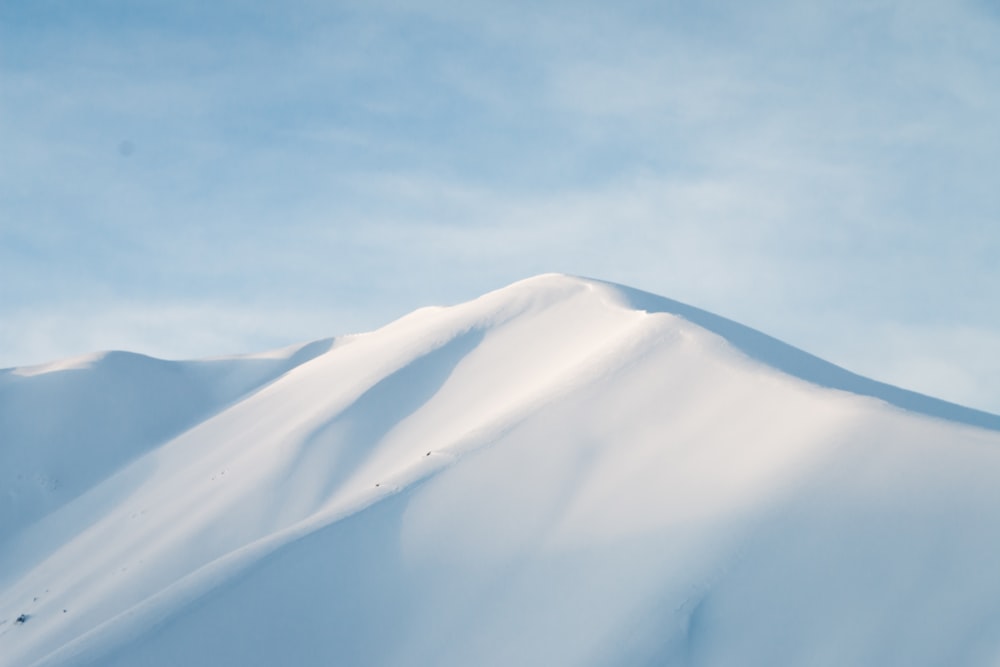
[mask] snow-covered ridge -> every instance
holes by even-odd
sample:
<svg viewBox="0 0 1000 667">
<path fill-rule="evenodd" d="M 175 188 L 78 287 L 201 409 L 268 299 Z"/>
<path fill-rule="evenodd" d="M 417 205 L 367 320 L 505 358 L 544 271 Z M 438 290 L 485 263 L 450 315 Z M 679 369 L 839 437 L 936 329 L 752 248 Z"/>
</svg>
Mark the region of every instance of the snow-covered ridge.
<svg viewBox="0 0 1000 667">
<path fill-rule="evenodd" d="M 756 360 L 775 369 L 818 385 L 876 398 L 906 410 L 993 430 L 1000 430 L 1000 416 L 948 402 L 867 378 L 853 373 L 765 334 L 728 319 L 676 301 L 619 285 L 603 283 L 612 290 L 622 305 L 651 312 L 672 313 L 722 337 L 731 345 Z"/>
<path fill-rule="evenodd" d="M 348 664 L 385 665 L 989 664 L 1000 657 L 1000 578 L 992 565 L 1000 540 L 993 527 L 1000 515 L 1000 418 L 861 378 L 729 320 L 656 296 L 593 280 L 545 274 L 457 306 L 421 309 L 376 331 L 265 355 L 200 362 L 166 362 L 118 352 L 40 368 L 0 372 L 0 665 Z"/>
<path fill-rule="evenodd" d="M 0 535 L 8 534 L 73 498 L 130 461 L 257 388 L 330 348 L 332 341 L 326 340 L 270 353 L 190 362 L 171 362 L 127 352 L 103 352 L 33 367 L 0 370 L 0 433 L 7 443 L 0 450 L 0 487 L 5 491 L 0 507 Z"/>
</svg>

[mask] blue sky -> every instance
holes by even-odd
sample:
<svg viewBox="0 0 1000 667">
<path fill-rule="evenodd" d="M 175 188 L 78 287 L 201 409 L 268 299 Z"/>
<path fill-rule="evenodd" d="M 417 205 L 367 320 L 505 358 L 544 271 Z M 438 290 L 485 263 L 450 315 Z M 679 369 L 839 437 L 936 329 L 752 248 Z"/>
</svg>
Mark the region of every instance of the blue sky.
<svg viewBox="0 0 1000 667">
<path fill-rule="evenodd" d="M 0 4 L 0 366 L 21 365 L 98 349 L 125 348 L 173 358 L 254 350 L 375 327 L 420 305 L 458 302 L 532 274 L 554 270 L 623 282 L 729 316 L 868 376 L 1000 412 L 1000 9 L 994 0 L 875 2 L 392 2 L 38 2 Z"/>
</svg>

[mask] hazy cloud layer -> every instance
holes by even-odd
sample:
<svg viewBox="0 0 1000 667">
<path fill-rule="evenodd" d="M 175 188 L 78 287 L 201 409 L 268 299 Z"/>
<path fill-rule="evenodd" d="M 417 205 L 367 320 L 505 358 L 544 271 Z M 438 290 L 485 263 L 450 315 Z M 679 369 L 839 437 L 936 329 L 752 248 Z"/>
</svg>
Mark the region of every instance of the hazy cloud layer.
<svg viewBox="0 0 1000 667">
<path fill-rule="evenodd" d="M 693 303 L 749 324 L 864 373 L 988 409 L 1000 410 L 999 357 L 1000 161 L 1000 15 L 989 2 L 655 3 L 482 3 L 302 2 L 285 3 L 16 3 L 0 9 L 0 366 L 122 345 L 167 357 L 233 352 L 370 328 L 420 305 L 465 299 L 535 272 L 564 271 L 619 281 Z"/>
</svg>

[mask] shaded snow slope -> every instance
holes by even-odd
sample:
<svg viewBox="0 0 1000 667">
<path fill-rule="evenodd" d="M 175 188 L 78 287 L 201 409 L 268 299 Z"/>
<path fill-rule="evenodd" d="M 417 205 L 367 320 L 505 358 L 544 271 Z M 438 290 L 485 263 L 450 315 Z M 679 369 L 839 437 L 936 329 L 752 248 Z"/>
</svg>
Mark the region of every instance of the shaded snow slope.
<svg viewBox="0 0 1000 667">
<path fill-rule="evenodd" d="M 1000 431 L 996 417 L 866 380 L 730 321 L 659 297 L 596 281 L 549 274 L 521 282 L 457 307 L 422 309 L 372 333 L 338 338 L 299 355 L 279 354 L 271 367 L 237 357 L 176 382 L 152 359 L 123 357 L 129 380 L 106 380 L 99 360 L 82 362 L 97 378 L 49 395 L 22 382 L 72 369 L 11 370 L 0 376 L 3 418 L 4 456 L 38 475 L 62 476 L 73 491 L 0 535 L 0 665 L 866 665 L 995 664 L 1000 658 L 1000 531 Z M 71 446 L 45 432 L 45 409 L 67 434 L 77 422 L 91 425 Z M 95 397 L 118 392 L 128 401 L 97 420 Z M 53 475 L 65 456 L 73 464 Z"/>
<path fill-rule="evenodd" d="M 723 337 L 732 345 L 754 359 L 781 371 L 819 385 L 877 398 L 904 409 L 988 429 L 1000 430 L 1000 416 L 979 410 L 958 405 L 862 377 L 746 326 L 700 309 L 669 299 L 626 287 L 605 283 L 616 290 L 624 302 L 634 308 L 653 312 L 672 313 Z"/>
<path fill-rule="evenodd" d="M 188 362 L 172 362 L 126 352 L 106 352 L 33 367 L 0 370 L 0 490 L 0 535 L 8 535 L 80 494 L 124 465 L 249 392 L 329 349 L 332 341 L 319 341 L 267 354 Z"/>
</svg>

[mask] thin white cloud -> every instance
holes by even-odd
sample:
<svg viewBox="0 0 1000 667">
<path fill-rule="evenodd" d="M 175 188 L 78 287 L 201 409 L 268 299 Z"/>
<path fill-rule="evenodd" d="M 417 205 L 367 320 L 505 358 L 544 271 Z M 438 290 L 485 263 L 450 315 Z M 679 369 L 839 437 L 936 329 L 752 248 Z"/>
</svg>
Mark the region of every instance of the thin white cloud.
<svg viewBox="0 0 1000 667">
<path fill-rule="evenodd" d="M 839 354 L 822 327 L 850 321 L 1000 330 L 991 303 L 1000 286 L 994 260 L 1000 249 L 1000 196 L 993 177 L 1000 165 L 1000 86 L 993 70 L 1000 53 L 1000 27 L 984 3 L 885 2 L 647 4 L 511 3 L 300 3 L 292 10 L 261 7 L 229 17 L 225 10 L 179 5 L 180 17 L 203 16 L 210 23 L 186 32 L 167 22 L 85 22 L 87 29 L 42 34 L 44 52 L 4 67 L 0 106 L 0 265 L 3 348 L 34 360 L 45 350 L 122 346 L 185 357 L 230 335 L 234 350 L 373 327 L 413 306 L 460 300 L 532 273 L 557 270 L 626 282 L 712 309 L 817 351 Z M 263 339 L 227 325 L 254 310 L 266 313 Z M 908 367 L 934 369 L 930 338 L 916 338 Z M 965 393 L 996 390 L 977 370 Z M 57 330 L 74 322 L 91 322 L 75 340 Z M 136 147 L 128 158 L 117 150 L 126 138 Z M 145 327 L 159 308 L 162 327 Z"/>
</svg>

